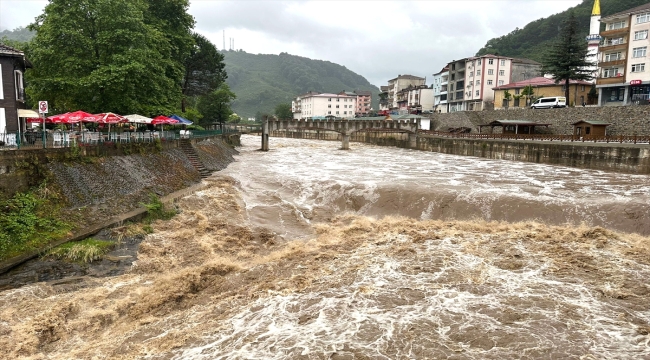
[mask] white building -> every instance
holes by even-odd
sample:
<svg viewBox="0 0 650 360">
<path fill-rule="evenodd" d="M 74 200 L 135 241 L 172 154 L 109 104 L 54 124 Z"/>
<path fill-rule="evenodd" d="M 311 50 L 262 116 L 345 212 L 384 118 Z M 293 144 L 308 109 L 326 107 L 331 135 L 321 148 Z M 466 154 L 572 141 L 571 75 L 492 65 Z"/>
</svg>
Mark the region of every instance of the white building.
<svg viewBox="0 0 650 360">
<path fill-rule="evenodd" d="M 307 93 L 296 98 L 292 103 L 293 119 L 318 119 L 330 116 L 350 119 L 355 117 L 356 103 L 356 95 L 352 96 L 343 93 L 339 94 L 327 93 Z"/>
<path fill-rule="evenodd" d="M 433 74 L 433 84 L 432 84 L 434 100 L 433 107 L 434 112 L 448 113 L 448 104 L 447 100 L 448 92 L 449 68 L 445 66 L 439 73 Z"/>
<path fill-rule="evenodd" d="M 420 77 L 415 76 L 406 74 L 407 75 L 399 75 L 395 78 L 388 81 L 388 100 L 390 108 L 398 108 L 398 93 L 404 89 L 410 87 L 419 86 L 425 84 L 425 79 Z"/>
</svg>

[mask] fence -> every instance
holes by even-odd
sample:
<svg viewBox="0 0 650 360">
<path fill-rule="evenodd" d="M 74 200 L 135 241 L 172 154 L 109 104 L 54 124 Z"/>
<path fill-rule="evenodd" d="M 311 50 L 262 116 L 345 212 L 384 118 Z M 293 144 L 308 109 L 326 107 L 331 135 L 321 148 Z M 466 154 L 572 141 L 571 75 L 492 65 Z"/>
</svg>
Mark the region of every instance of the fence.
<svg viewBox="0 0 650 360">
<path fill-rule="evenodd" d="M 584 136 L 573 135 L 551 134 L 483 134 L 461 133 L 454 133 L 435 131 L 420 130 L 417 134 L 424 135 L 430 135 L 439 137 L 454 138 L 477 139 L 513 140 L 549 141 L 584 142 L 625 143 L 650 143 L 650 135 L 632 135 L 600 136 L 582 135 Z"/>
<path fill-rule="evenodd" d="M 67 132 L 63 131 L 45 132 L 0 133 L 0 150 L 19 149 L 58 148 L 80 146 L 96 146 L 105 144 L 124 143 L 164 141 L 182 139 L 201 138 L 228 133 L 235 133 L 236 131 L 227 128 L 223 130 L 202 131 L 196 130 L 156 131 L 111 133 L 91 132 Z"/>
</svg>

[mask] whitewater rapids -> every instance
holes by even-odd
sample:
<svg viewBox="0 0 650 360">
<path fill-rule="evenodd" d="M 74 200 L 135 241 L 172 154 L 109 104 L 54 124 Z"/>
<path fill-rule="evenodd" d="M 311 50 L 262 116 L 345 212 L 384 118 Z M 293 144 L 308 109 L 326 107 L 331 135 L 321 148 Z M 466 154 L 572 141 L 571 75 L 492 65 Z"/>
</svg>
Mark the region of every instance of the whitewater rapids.
<svg viewBox="0 0 650 360">
<path fill-rule="evenodd" d="M 177 202 L 180 213 L 172 220 L 155 222 L 154 232 L 142 242 L 134 267 L 125 275 L 103 278 L 86 277 L 74 283 L 39 283 L 0 293 L 0 352 L 9 358 L 56 359 L 492 359 L 516 358 L 635 359 L 650 358 L 650 209 L 650 181 L 648 177 L 542 165 L 462 157 L 351 143 L 351 151 L 339 151 L 337 142 L 271 138 L 271 152 L 258 152 L 259 138 L 244 136 L 237 162 L 206 180 L 206 188 Z"/>
</svg>

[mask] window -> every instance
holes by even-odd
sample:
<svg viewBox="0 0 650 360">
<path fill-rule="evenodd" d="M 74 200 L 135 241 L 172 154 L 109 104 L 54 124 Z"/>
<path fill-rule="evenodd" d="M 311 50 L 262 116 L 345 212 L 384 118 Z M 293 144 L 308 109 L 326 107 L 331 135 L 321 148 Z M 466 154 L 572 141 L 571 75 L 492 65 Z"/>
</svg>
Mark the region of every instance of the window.
<svg viewBox="0 0 650 360">
<path fill-rule="evenodd" d="M 331 108 L 331 104 L 328 104 L 328 108 Z"/>
<path fill-rule="evenodd" d="M 479 90 L 476 90 L 475 94 L 477 95 L 475 96 L 479 96 L 480 92 Z"/>
<path fill-rule="evenodd" d="M 493 85 L 493 80 L 487 80 L 487 84 L 489 85 Z"/>
<path fill-rule="evenodd" d="M 339 108 L 339 105 L 336 105 L 336 108 Z"/>
<path fill-rule="evenodd" d="M 330 98 L 327 100 L 331 102 L 333 100 Z"/>
<path fill-rule="evenodd" d="M 494 74 L 494 70 L 492 69 L 488 69 L 488 75 L 493 75 Z"/>
<path fill-rule="evenodd" d="M 605 78 L 612 77 L 616 77 L 619 72 L 618 70 L 620 70 L 617 68 L 607 68 L 609 69 L 604 69 L 603 76 Z"/>
<path fill-rule="evenodd" d="M 645 57 L 646 55 L 646 53 L 647 47 L 639 47 L 633 49 L 633 57 L 636 58 L 641 57 Z"/>
<path fill-rule="evenodd" d="M 15 70 L 14 72 L 15 82 L 16 100 L 25 102 L 25 94 L 24 90 L 23 73 L 19 70 Z"/>
<path fill-rule="evenodd" d="M 643 13 L 645 14 L 640 14 L 636 15 L 636 20 L 637 24 L 642 23 L 644 23 L 650 21 L 650 13 Z"/>
<path fill-rule="evenodd" d="M 499 86 L 505 85 L 504 84 L 504 80 L 499 80 L 498 84 L 499 82 Z"/>
<path fill-rule="evenodd" d="M 482 61 L 480 58 L 478 61 L 478 62 L 479 67 L 482 63 Z M 478 73 L 477 74 L 478 76 Z"/>
<path fill-rule="evenodd" d="M 476 73 L 477 76 L 480 76 L 481 74 L 481 70 L 477 70 Z"/>
<path fill-rule="evenodd" d="M 332 114 L 331 113 L 331 111 L 328 111 L 328 115 Z"/>
<path fill-rule="evenodd" d="M 589 135 L 590 133 L 590 127 L 585 127 L 585 135 Z"/>
<path fill-rule="evenodd" d="M 468 74 L 470 75 L 468 76 L 473 77 L 474 74 L 473 71 Z"/>
<path fill-rule="evenodd" d="M 616 22 L 608 24 L 608 30 L 620 29 L 625 27 L 625 21 L 618 21 L 620 22 Z M 638 15 L 637 17 L 637 23 L 638 21 Z"/>
<path fill-rule="evenodd" d="M 499 76 L 504 76 L 505 75 L 505 71 L 504 70 L 500 70 L 499 72 Z"/>
<path fill-rule="evenodd" d="M 494 59 L 489 59 L 488 62 L 489 65 L 493 65 L 494 61 Z"/>
<path fill-rule="evenodd" d="M 515 95 L 521 94 L 520 93 L 520 89 L 515 89 Z"/>
<path fill-rule="evenodd" d="M 633 64 L 631 70 L 631 72 L 643 72 L 645 68 L 645 64 L 643 63 L 639 64 Z"/>
<path fill-rule="evenodd" d="M 339 113 L 339 111 L 336 111 L 336 115 L 340 114 Z"/>
<path fill-rule="evenodd" d="M 622 59 L 621 51 L 616 53 L 611 53 L 605 54 L 605 62 L 620 60 Z"/>
<path fill-rule="evenodd" d="M 643 30 L 641 31 L 636 31 L 635 33 L 634 40 L 644 40 L 648 38 L 648 30 Z"/>
<path fill-rule="evenodd" d="M 468 83 L 468 87 L 471 87 L 473 85 L 473 81 L 471 81 Z"/>
<path fill-rule="evenodd" d="M 344 111 L 344 115 L 347 115 L 347 111 Z"/>
<path fill-rule="evenodd" d="M 338 102 L 341 100 L 338 98 L 335 100 Z M 338 107 L 338 106 L 337 105 L 337 107 Z"/>
<path fill-rule="evenodd" d="M 583 84 L 581 87 L 581 92 L 584 92 L 585 91 L 585 87 Z"/>
<path fill-rule="evenodd" d="M 501 66 L 505 66 L 505 61 L 503 58 L 501 61 Z"/>
<path fill-rule="evenodd" d="M 476 84 L 477 86 L 480 85 L 481 81 L 480 83 L 480 80 L 476 80 Z"/>
</svg>

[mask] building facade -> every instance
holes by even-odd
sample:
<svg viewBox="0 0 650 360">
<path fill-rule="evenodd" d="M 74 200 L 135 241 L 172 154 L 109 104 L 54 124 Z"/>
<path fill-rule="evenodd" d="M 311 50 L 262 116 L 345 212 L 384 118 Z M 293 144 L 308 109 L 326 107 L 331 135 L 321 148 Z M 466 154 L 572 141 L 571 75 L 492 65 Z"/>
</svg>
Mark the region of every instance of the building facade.
<svg viewBox="0 0 650 360">
<path fill-rule="evenodd" d="M 25 57 L 23 52 L 0 43 L 0 134 L 4 134 L 18 131 L 20 122 L 19 121 L 20 111 L 26 108 L 25 99 L 26 101 L 25 93 L 24 74 L 27 68 L 31 68 L 31 64 Z"/>
<path fill-rule="evenodd" d="M 360 117 L 368 116 L 371 110 L 372 110 L 371 106 L 372 100 L 372 93 L 369 91 L 355 90 L 356 100 L 356 105 L 355 116 Z"/>
<path fill-rule="evenodd" d="M 599 33 L 602 38 L 598 53 L 598 76 L 596 80 L 596 86 L 598 90 L 598 102 L 599 106 L 616 105 L 627 105 L 635 103 L 647 103 L 650 96 L 650 69 L 646 70 L 648 66 L 648 48 L 650 44 L 648 33 L 650 29 L 650 4 L 645 4 L 631 9 L 601 18 L 601 22 L 605 24 L 605 30 Z"/>
<path fill-rule="evenodd" d="M 332 117 L 350 119 L 355 117 L 356 107 L 356 95 L 349 95 L 344 92 L 338 94 L 328 93 L 308 93 L 297 97 L 292 103 L 293 119 L 323 119 L 327 117 Z"/>
<path fill-rule="evenodd" d="M 434 100 L 433 109 L 434 112 L 447 113 L 448 111 L 448 104 L 447 100 L 448 94 L 449 70 L 448 67 L 444 67 L 441 71 L 433 75 L 433 84 L 432 84 Z"/>
<path fill-rule="evenodd" d="M 530 79 L 495 87 L 494 89 L 494 103 L 495 109 L 514 108 L 524 108 L 530 105 L 535 99 L 543 97 L 565 96 L 565 85 L 562 83 L 556 84 L 553 79 L 542 77 L 538 77 Z M 569 99 L 567 99 L 567 105 L 575 104 L 577 106 L 588 101 L 588 94 L 593 84 L 585 81 L 581 81 L 571 80 L 569 87 Z M 530 96 L 526 96 L 523 91 L 527 86 L 531 87 L 533 92 Z M 506 90 L 511 95 L 510 100 L 506 100 L 505 95 Z"/>
<path fill-rule="evenodd" d="M 423 78 L 406 74 L 408 75 L 399 75 L 395 78 L 388 81 L 388 89 L 387 93 L 388 97 L 388 102 L 390 106 L 390 109 L 398 109 L 398 94 L 402 90 L 410 86 L 419 86 L 425 84 L 425 79 Z"/>
<path fill-rule="evenodd" d="M 465 71 L 466 59 L 459 60 L 454 60 L 447 65 L 449 74 L 448 81 L 448 112 L 465 111 L 465 104 L 463 100 L 465 99 Z"/>
<path fill-rule="evenodd" d="M 380 86 L 379 101 L 379 111 L 386 111 L 390 110 L 392 104 L 391 103 L 389 99 L 389 87 L 387 86 Z"/>
<path fill-rule="evenodd" d="M 512 83 L 515 78 L 524 81 L 528 78 L 533 78 L 539 76 L 541 69 L 541 64 L 528 59 L 517 59 L 492 55 L 485 55 L 478 57 L 474 57 L 466 59 L 465 64 L 465 84 L 463 104 L 463 110 L 476 111 L 493 109 L 496 105 L 494 101 L 494 92 L 493 88 Z"/>
<path fill-rule="evenodd" d="M 600 21 L 601 17 L 600 8 L 600 0 L 595 0 L 594 5 L 592 11 L 590 22 L 590 30 L 589 34 L 586 39 L 588 48 L 587 59 L 594 62 L 594 66 L 590 68 L 595 79 L 597 75 L 598 69 L 597 62 L 598 64 L 598 51 L 601 39 L 600 32 Z"/>
</svg>

